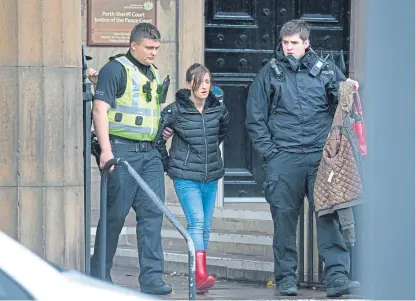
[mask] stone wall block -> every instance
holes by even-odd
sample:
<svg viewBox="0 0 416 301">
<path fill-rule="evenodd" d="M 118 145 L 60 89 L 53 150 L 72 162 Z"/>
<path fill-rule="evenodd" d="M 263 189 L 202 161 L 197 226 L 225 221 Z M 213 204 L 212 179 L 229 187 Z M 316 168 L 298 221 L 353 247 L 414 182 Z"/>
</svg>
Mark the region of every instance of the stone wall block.
<svg viewBox="0 0 416 301">
<path fill-rule="evenodd" d="M 45 229 L 44 218 L 45 212 L 44 189 L 43 187 L 19 187 L 19 239 L 22 244 L 43 258 L 45 257 Z"/>
<path fill-rule="evenodd" d="M 64 201 L 65 225 L 64 229 L 65 233 L 65 252 L 64 267 L 71 267 L 81 271 L 84 269 L 84 217 L 83 186 L 67 186 L 64 190 Z"/>
<path fill-rule="evenodd" d="M 0 18 L 0 37 L 2 37 L 2 40 L 0 44 L 0 66 L 16 66 L 18 58 L 17 51 L 18 39 L 16 38 L 17 34 L 17 22 L 14 21 L 18 18 L 17 1 L 1 1 Z M 3 79 L 3 77 L 0 78 Z"/>
<path fill-rule="evenodd" d="M 63 50 L 62 52 L 63 58 L 63 67 L 82 67 L 81 51 L 82 49 L 82 37 L 81 32 L 82 28 L 81 17 L 81 1 L 79 0 L 76 1 L 60 0 L 62 4 L 62 15 L 61 13 Z"/>
<path fill-rule="evenodd" d="M 17 20 L 17 35 L 13 37 L 18 41 L 17 47 L 13 49 L 18 53 L 18 66 L 43 66 L 43 38 L 44 26 L 43 19 L 44 17 L 42 8 L 44 0 L 33 0 L 29 1 L 25 0 L 14 0 L 17 4 L 18 13 L 15 20 Z M 5 2 L 11 2 L 10 0 Z"/>
<path fill-rule="evenodd" d="M 157 0 L 156 21 L 156 25 L 159 30 L 161 34 L 161 38 L 162 42 L 175 42 L 177 38 L 176 21 L 176 17 L 177 9 L 176 0 Z"/>
<path fill-rule="evenodd" d="M 16 117 L 19 111 L 19 104 L 17 88 L 18 87 L 17 82 L 18 78 L 17 73 L 17 67 L 0 67 L 0 77 L 1 81 L 0 96 L 0 101 L 2 104 L 2 116 L 0 120 L 0 186 L 15 186 L 17 183 L 17 134 L 18 120 Z"/>
<path fill-rule="evenodd" d="M 43 66 L 62 66 L 63 62 L 63 48 L 67 46 L 63 42 L 63 36 L 62 32 L 63 28 L 62 16 L 61 12 L 63 11 L 63 5 L 61 1 L 53 0 L 43 0 L 42 10 L 43 28 L 42 32 L 43 50 Z M 75 1 L 66 1 L 69 2 L 77 2 Z"/>
<path fill-rule="evenodd" d="M 185 82 L 185 74 L 188 67 L 197 62 L 204 64 L 205 27 L 204 20 L 204 1 L 197 1 L 179 0 L 180 11 L 178 12 L 179 24 L 179 32 L 178 41 L 179 45 L 178 62 L 179 66 L 178 77 L 178 82 L 180 87 L 184 86 Z M 189 16 L 194 16 L 193 18 L 189 18 Z"/>
<path fill-rule="evenodd" d="M 18 237 L 18 201 L 17 203 L 18 195 L 18 191 L 17 187 L 0 187 L 0 205 L 1 209 L 0 220 L 0 231 L 4 232 L 15 239 L 19 238 Z"/>
<path fill-rule="evenodd" d="M 155 61 L 155 64 L 158 68 L 160 72 L 162 80 L 164 79 L 166 75 L 169 75 L 171 82 L 170 90 L 175 88 L 176 82 L 176 59 L 177 55 L 176 48 L 176 43 L 171 43 L 165 42 L 167 43 L 161 43 L 161 45 Z"/>
<path fill-rule="evenodd" d="M 18 148 L 17 152 L 19 157 L 19 180 L 21 185 L 26 186 L 37 186 L 44 185 L 44 162 L 46 158 L 43 147 L 44 143 L 44 119 L 45 115 L 44 100 L 44 88 L 43 68 L 37 67 L 19 67 L 18 71 L 19 79 L 19 110 L 20 112 L 18 120 Z"/>
<path fill-rule="evenodd" d="M 65 252 L 65 208 L 63 203 L 64 195 L 64 187 L 47 187 L 45 190 L 45 255 L 46 259 L 60 266 L 64 266 Z"/>
<path fill-rule="evenodd" d="M 64 145 L 64 122 L 66 114 L 65 110 L 64 99 L 62 98 L 63 80 L 63 75 L 62 68 L 48 67 L 44 67 L 44 84 L 43 88 L 44 92 L 44 125 L 43 130 L 44 132 L 43 147 L 46 160 L 44 168 L 45 174 L 45 180 L 48 186 L 62 186 L 65 180 L 63 151 Z"/>
<path fill-rule="evenodd" d="M 82 83 L 81 74 L 77 68 L 63 68 L 63 91 L 62 100 L 64 103 L 64 110 L 65 114 L 63 117 L 64 129 L 62 133 L 64 141 L 63 157 L 64 165 L 64 173 L 66 185 L 83 185 L 83 109 L 82 94 L 80 93 Z"/>
</svg>

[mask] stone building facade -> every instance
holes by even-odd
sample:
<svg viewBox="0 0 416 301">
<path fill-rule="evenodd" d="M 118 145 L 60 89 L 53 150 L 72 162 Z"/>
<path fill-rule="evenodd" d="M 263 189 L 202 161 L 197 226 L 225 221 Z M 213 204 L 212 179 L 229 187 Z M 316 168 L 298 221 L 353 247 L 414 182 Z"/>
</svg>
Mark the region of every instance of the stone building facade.
<svg viewBox="0 0 416 301">
<path fill-rule="evenodd" d="M 84 265 L 84 226 L 83 173 L 81 45 L 87 45 L 87 0 L 68 1 L 28 0 L 22 5 L 14 0 L 3 0 L 0 12 L 0 34 L 4 37 L 0 47 L 0 75 L 1 81 L 0 100 L 3 105 L 0 136 L 0 229 L 14 237 L 41 256 L 61 265 L 82 270 Z M 274 17 L 279 27 L 285 13 L 298 11 L 291 0 L 271 1 L 192 0 L 157 0 L 157 25 L 162 34 L 161 48 L 156 61 L 163 77 L 169 74 L 172 81 L 167 101 L 173 101 L 175 91 L 184 86 L 185 71 L 194 62 L 204 63 L 213 70 L 227 64 L 229 60 L 220 57 L 229 50 L 211 47 L 212 42 L 227 43 L 230 28 L 239 29 L 244 22 L 249 22 L 248 28 L 255 29 L 261 18 Z M 220 250 L 235 247 L 239 252 L 251 243 L 263 253 L 270 254 L 270 219 L 266 204 L 257 190 L 259 196 L 254 204 L 245 195 L 244 189 L 240 189 L 227 203 L 227 187 L 251 184 L 253 180 L 247 182 L 235 181 L 229 176 L 252 175 L 250 171 L 229 166 L 229 173 L 220 184 L 215 216 L 217 228 L 213 236 Z M 353 78 L 362 80 L 364 72 L 363 67 L 365 38 L 360 30 L 365 25 L 366 1 L 358 0 L 328 0 L 315 3 L 328 2 L 328 6 L 321 6 L 324 17 L 319 22 L 336 23 L 336 19 L 331 19 L 329 9 L 337 10 L 345 2 L 347 21 L 338 31 L 348 31 L 348 73 Z M 86 53 L 94 58 L 88 63 L 91 68 L 100 69 L 112 55 L 127 51 L 127 47 L 100 47 L 86 46 Z M 214 78 L 225 87 L 248 89 L 249 80 L 241 84 L 238 76 L 233 75 L 238 84 L 226 82 L 231 75 L 215 71 Z M 98 210 L 98 200 L 99 174 L 92 160 L 92 206 L 93 212 Z M 184 221 L 170 180 L 166 179 L 166 189 L 167 201 L 175 213 Z M 230 58 L 251 53 L 253 61 L 264 52 L 262 47 L 239 52 L 234 49 Z M 241 57 L 230 70 L 247 70 L 250 66 L 250 57 Z M 231 46 L 239 47 L 251 39 L 242 33 Z M 224 153 L 226 166 L 234 155 L 226 145 Z M 184 258 L 175 253 L 169 253 L 174 266 Z M 224 33 L 209 35 L 223 21 Z M 232 111 L 234 98 L 225 95 L 225 103 Z M 266 233 L 264 237 L 250 237 L 249 231 L 257 231 Z M 244 111 L 233 111 L 234 122 L 242 117 Z M 167 241 L 174 243 L 175 235 L 169 229 Z M 254 264 L 247 264 L 241 259 L 241 269 Z M 306 14 L 299 17 L 312 18 L 318 14 Z M 263 263 L 258 263 L 259 270 L 265 270 Z M 232 128 L 239 128 L 242 124 L 233 124 Z M 312 9 L 314 1 L 307 1 Z M 255 70 L 244 77 L 255 75 Z M 229 263 L 219 260 L 219 265 Z M 265 34 L 262 41 L 269 41 Z M 323 41 L 332 39 L 324 36 Z M 316 257 L 312 264 L 319 262 Z"/>
</svg>

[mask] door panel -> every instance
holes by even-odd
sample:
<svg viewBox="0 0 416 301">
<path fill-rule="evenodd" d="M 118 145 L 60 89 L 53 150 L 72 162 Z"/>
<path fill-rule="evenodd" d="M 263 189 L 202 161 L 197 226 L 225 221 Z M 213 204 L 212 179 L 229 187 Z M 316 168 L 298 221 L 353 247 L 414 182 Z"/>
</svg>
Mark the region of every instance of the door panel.
<svg viewBox="0 0 416 301">
<path fill-rule="evenodd" d="M 311 26 L 311 35 L 310 37 L 312 48 L 325 56 L 330 54 L 331 59 L 335 61 L 338 65 L 346 64 L 346 66 L 342 66 L 344 72 L 346 72 L 348 63 L 349 37 L 349 26 L 350 0 L 297 0 L 298 13 L 297 17 L 307 21 Z M 342 52 L 344 62 L 340 62 Z"/>
<path fill-rule="evenodd" d="M 259 157 L 252 149 L 245 126 L 246 104 L 248 89 L 255 76 L 266 62 L 273 56 L 276 43 L 276 16 L 275 1 L 263 0 L 234 0 L 230 1 L 216 0 L 206 0 L 206 14 L 205 63 L 212 73 L 213 79 L 224 91 L 224 102 L 230 114 L 231 121 L 228 134 L 224 142 L 224 156 L 226 175 L 224 180 L 225 190 L 224 197 L 256 197 L 260 196 L 262 184 L 264 180 L 264 173 Z"/>
<path fill-rule="evenodd" d="M 257 155 L 253 153 L 253 150 L 245 128 L 246 104 L 248 89 L 254 77 L 242 77 L 216 76 L 216 83 L 224 90 L 224 94 L 230 95 L 224 99 L 224 103 L 231 114 L 231 120 L 226 138 L 224 142 L 224 152 L 226 175 L 224 183 L 226 188 L 224 193 L 225 197 L 257 197 L 263 182 L 263 170 L 259 169 L 261 162 Z"/>
</svg>

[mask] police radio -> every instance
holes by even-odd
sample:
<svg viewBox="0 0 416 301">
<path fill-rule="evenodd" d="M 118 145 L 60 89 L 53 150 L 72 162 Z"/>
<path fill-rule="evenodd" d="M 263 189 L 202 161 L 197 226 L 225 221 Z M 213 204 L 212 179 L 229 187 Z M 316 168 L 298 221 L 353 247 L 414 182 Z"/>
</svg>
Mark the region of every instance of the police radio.
<svg viewBox="0 0 416 301">
<path fill-rule="evenodd" d="M 283 81 L 284 77 L 282 70 L 278 67 L 276 63 L 276 59 L 274 58 L 272 58 L 270 62 L 271 66 L 275 71 L 278 81 Z"/>
<path fill-rule="evenodd" d="M 314 65 L 309 72 L 310 75 L 314 77 L 315 77 L 320 73 L 322 69 L 326 64 L 327 60 L 329 56 L 329 53 L 324 60 L 320 59 L 320 57 Z"/>
<path fill-rule="evenodd" d="M 170 79 L 169 75 L 167 75 L 162 84 L 157 86 L 157 93 L 159 96 L 159 103 L 162 104 L 166 102 L 167 95 L 170 84 Z"/>
</svg>

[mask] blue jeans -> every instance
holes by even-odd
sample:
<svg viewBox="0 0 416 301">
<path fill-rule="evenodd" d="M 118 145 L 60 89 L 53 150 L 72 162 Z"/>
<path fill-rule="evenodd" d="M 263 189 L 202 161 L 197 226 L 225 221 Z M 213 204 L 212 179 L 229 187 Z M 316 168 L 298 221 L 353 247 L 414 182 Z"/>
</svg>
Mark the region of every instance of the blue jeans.
<svg viewBox="0 0 416 301">
<path fill-rule="evenodd" d="M 210 182 L 201 182 L 189 180 L 175 180 L 173 181 L 176 193 L 184 212 L 187 222 L 187 229 L 191 236 L 195 246 L 195 250 L 207 250 L 211 228 L 211 224 L 214 211 L 218 182 L 217 180 Z"/>
</svg>

